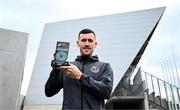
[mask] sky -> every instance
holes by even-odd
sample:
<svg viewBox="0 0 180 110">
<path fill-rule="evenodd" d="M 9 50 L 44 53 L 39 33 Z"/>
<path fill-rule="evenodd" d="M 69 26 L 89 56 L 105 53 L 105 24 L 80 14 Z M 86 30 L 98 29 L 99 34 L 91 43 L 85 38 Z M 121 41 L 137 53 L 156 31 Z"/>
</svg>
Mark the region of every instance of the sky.
<svg viewBox="0 0 180 110">
<path fill-rule="evenodd" d="M 33 69 L 38 49 L 44 26 L 47 23 L 55 22 L 59 21 L 90 17 L 97 16 L 127 12 L 146 9 L 159 7 L 166 6 L 166 9 L 158 26 L 154 33 L 152 38 L 149 43 L 148 47 L 146 48 L 145 52 L 140 61 L 138 66 L 143 70 L 156 76 L 162 79 L 167 80 L 166 78 L 162 77 L 163 70 L 170 69 L 172 73 L 177 68 L 178 73 L 180 74 L 180 13 L 180 0 L 0 0 L 0 28 L 3 28 L 27 33 L 29 34 L 28 39 L 28 45 L 27 49 L 25 66 L 21 94 L 26 95 L 27 90 Z M 176 73 L 175 76 L 178 77 Z M 176 68 L 175 68 L 175 64 L 176 64 Z"/>
</svg>

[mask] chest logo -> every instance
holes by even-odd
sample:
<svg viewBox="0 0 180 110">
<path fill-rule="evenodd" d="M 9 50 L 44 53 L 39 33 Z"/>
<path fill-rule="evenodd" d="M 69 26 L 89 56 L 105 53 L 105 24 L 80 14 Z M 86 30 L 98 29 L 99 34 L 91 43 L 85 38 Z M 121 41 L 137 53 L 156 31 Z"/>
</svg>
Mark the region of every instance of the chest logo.
<svg viewBox="0 0 180 110">
<path fill-rule="evenodd" d="M 100 71 L 98 67 L 96 66 L 94 66 L 89 69 L 94 73 L 98 73 Z"/>
</svg>

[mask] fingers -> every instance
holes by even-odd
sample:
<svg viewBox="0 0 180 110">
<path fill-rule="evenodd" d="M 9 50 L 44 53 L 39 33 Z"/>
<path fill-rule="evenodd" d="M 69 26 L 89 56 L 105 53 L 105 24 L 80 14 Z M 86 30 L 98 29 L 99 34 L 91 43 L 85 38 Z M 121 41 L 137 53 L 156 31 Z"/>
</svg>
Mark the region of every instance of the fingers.
<svg viewBox="0 0 180 110">
<path fill-rule="evenodd" d="M 70 77 L 74 79 L 75 78 L 74 74 L 71 69 L 65 69 L 65 74 L 66 74 Z"/>
<path fill-rule="evenodd" d="M 75 66 L 77 65 L 70 64 L 70 66 L 61 66 L 57 68 L 61 70 L 70 77 L 74 79 L 79 79 L 77 78 L 80 74 L 80 70 Z"/>
<path fill-rule="evenodd" d="M 69 66 L 60 66 L 61 69 L 68 69 L 72 67 Z"/>
<path fill-rule="evenodd" d="M 72 70 L 70 69 L 66 69 L 67 74 L 68 73 L 72 73 Z"/>
<path fill-rule="evenodd" d="M 61 70 L 62 70 L 69 75 L 70 74 L 72 74 L 72 69 L 70 68 L 61 68 Z"/>
<path fill-rule="evenodd" d="M 74 69 L 75 65 L 71 64 L 69 65 L 71 66 L 64 66 L 54 67 L 54 69 L 57 69 L 62 71 L 70 77 L 74 79 L 75 77 L 75 73 L 77 72 L 73 70 L 76 70 Z"/>
<path fill-rule="evenodd" d="M 61 68 L 59 67 L 53 67 L 53 69 L 56 69 L 61 70 Z"/>
<path fill-rule="evenodd" d="M 67 68 L 72 68 L 74 65 L 70 63 L 69 62 L 70 66 L 61 66 L 59 67 L 64 69 Z"/>
</svg>

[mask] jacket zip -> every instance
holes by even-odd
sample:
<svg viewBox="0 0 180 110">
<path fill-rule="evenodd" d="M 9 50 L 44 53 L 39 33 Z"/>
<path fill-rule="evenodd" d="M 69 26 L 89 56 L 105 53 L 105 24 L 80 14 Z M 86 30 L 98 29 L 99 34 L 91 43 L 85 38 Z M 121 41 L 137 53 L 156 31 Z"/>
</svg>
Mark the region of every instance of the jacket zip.
<svg viewBox="0 0 180 110">
<path fill-rule="evenodd" d="M 83 88 L 81 84 L 81 110 L 83 110 Z M 84 73 L 84 69 L 85 61 L 83 59 L 82 72 L 83 73 Z"/>
</svg>

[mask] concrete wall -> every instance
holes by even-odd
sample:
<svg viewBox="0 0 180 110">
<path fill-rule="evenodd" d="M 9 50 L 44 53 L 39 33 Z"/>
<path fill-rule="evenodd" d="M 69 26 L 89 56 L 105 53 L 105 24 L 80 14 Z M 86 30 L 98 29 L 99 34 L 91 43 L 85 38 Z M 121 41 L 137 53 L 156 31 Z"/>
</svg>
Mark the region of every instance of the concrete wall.
<svg viewBox="0 0 180 110">
<path fill-rule="evenodd" d="M 19 97 L 20 99 L 20 90 L 22 79 L 23 74 L 24 70 L 25 58 L 27 45 L 28 39 L 28 34 L 26 33 L 13 31 L 5 29 L 0 28 L 0 110 L 15 110 L 16 106 L 17 108 Z"/>
</svg>

